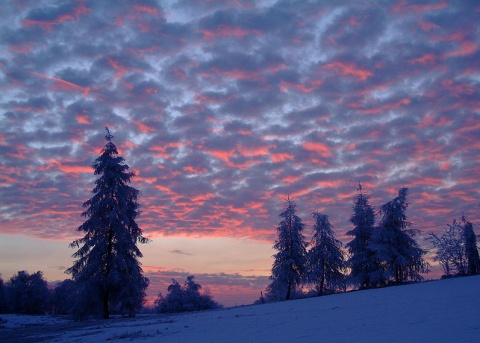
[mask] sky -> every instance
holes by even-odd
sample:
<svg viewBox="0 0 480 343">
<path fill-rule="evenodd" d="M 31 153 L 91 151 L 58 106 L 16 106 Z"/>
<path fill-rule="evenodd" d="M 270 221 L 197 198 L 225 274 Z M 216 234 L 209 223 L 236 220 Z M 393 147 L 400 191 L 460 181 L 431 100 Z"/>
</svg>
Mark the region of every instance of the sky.
<svg viewBox="0 0 480 343">
<path fill-rule="evenodd" d="M 337 237 L 345 243 L 350 240 L 352 201 L 359 181 L 369 194 L 376 209 L 396 196 L 400 187 L 410 188 L 408 218 L 421 233 L 416 240 L 428 249 L 427 232 L 439 232 L 463 214 L 479 228 L 480 128 L 480 4 L 476 1 L 327 1 L 207 0 L 65 1 L 13 0 L 2 3 L 0 20 L 0 272 L 5 281 L 19 270 L 43 271 L 49 281 L 69 278 L 64 272 L 72 263 L 70 243 L 82 235 L 75 229 L 84 222 L 82 204 L 91 197 L 95 179 L 91 165 L 105 144 L 105 126 L 109 127 L 121 156 L 135 174 L 131 185 L 141 191 L 142 212 L 137 222 L 151 242 L 140 247 L 144 272 L 151 281 L 149 296 L 164 292 L 172 277 L 181 283 L 191 274 L 220 301 L 228 305 L 254 302 L 269 282 L 276 228 L 287 197 L 293 198 L 310 237 L 314 210 L 328 215 Z"/>
</svg>

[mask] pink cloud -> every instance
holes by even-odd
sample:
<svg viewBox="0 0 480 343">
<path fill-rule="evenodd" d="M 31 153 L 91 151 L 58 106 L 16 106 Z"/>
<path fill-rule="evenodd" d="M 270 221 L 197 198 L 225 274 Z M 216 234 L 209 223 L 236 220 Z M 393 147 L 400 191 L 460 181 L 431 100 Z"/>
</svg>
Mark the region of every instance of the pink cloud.
<svg viewBox="0 0 480 343">
<path fill-rule="evenodd" d="M 280 83 L 280 89 L 282 93 L 285 93 L 289 91 L 289 89 L 293 89 L 299 92 L 304 93 L 310 93 L 314 91 L 315 87 L 311 86 L 307 86 L 303 84 L 297 83 L 289 82 L 282 80 Z M 318 80 L 314 86 L 318 86 L 324 83 L 320 80 Z"/>
<path fill-rule="evenodd" d="M 225 38 L 230 37 L 243 38 L 248 35 L 263 35 L 262 31 L 256 30 L 252 30 L 235 27 L 231 27 L 224 24 L 220 24 L 215 30 L 202 30 L 204 40 L 211 40 L 215 39 L 219 37 Z"/>
<path fill-rule="evenodd" d="M 444 0 L 442 1 L 437 3 L 431 4 L 412 4 L 411 2 L 403 1 L 400 2 L 394 5 L 393 10 L 393 12 L 408 12 L 413 10 L 415 12 L 420 13 L 418 12 L 423 12 L 439 10 L 443 9 L 447 7 L 447 2 Z"/>
<path fill-rule="evenodd" d="M 52 88 L 53 89 L 68 91 L 78 91 L 82 93 L 84 97 L 88 96 L 90 91 L 90 87 L 83 87 L 68 81 L 55 77 L 36 72 L 32 71 L 26 71 L 29 73 L 42 78 L 47 79 L 54 81 Z"/>
<path fill-rule="evenodd" d="M 76 114 L 76 119 L 79 124 L 91 124 L 93 123 L 89 120 L 89 116 L 88 115 L 78 114 L 77 116 Z"/>
<path fill-rule="evenodd" d="M 424 31 L 428 32 L 434 29 L 438 29 L 441 27 L 429 21 L 419 20 L 418 24 Z"/>
<path fill-rule="evenodd" d="M 307 142 L 302 145 L 303 149 L 314 152 L 319 155 L 323 157 L 330 157 L 331 155 L 331 150 L 329 146 L 327 144 L 318 142 Z"/>
<path fill-rule="evenodd" d="M 81 0 L 76 3 L 78 4 L 74 10 L 70 13 L 62 14 L 51 20 L 30 19 L 28 18 L 23 20 L 22 23 L 24 27 L 37 26 L 42 28 L 46 30 L 51 30 L 55 26 L 65 22 L 79 19 L 83 15 L 90 13 L 90 9 L 86 7 L 84 0 Z"/>
<path fill-rule="evenodd" d="M 328 63 L 321 67 L 347 76 L 351 76 L 360 81 L 366 81 L 368 78 L 373 76 L 372 72 L 365 69 L 360 68 L 353 63 L 349 62 L 333 61 L 335 62 Z"/>
<path fill-rule="evenodd" d="M 451 57 L 466 56 L 474 54 L 478 49 L 478 45 L 475 43 L 471 41 L 462 41 L 461 43 L 460 41 L 460 46 L 457 50 L 450 52 L 446 54 L 446 57 Z"/>
<path fill-rule="evenodd" d="M 437 57 L 435 54 L 431 53 L 426 53 L 421 56 L 417 58 L 409 59 L 408 61 L 415 64 L 416 63 L 424 65 L 432 65 L 436 63 L 437 61 Z"/>
</svg>

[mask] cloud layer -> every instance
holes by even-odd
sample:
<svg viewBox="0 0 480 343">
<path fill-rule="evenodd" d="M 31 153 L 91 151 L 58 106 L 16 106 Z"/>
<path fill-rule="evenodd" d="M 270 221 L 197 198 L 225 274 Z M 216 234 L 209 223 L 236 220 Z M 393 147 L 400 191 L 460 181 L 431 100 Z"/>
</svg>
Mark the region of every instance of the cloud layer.
<svg viewBox="0 0 480 343">
<path fill-rule="evenodd" d="M 350 228 L 351 202 L 359 180 L 372 195 L 372 203 L 378 207 L 393 197 L 402 185 L 411 188 L 409 218 L 419 230 L 437 231 L 463 212 L 474 222 L 478 218 L 480 166 L 480 97 L 480 34 L 477 24 L 480 6 L 472 1 L 402 1 L 348 2 L 337 6 L 328 1 L 161 1 L 77 1 L 55 4 L 49 1 L 23 0 L 4 3 L 0 20 L 0 86 L 2 91 L 0 121 L 0 232 L 52 239 L 71 239 L 77 236 L 75 230 L 81 223 L 82 203 L 88 199 L 95 179 L 90 166 L 105 143 L 103 128 L 108 125 L 126 162 L 137 174 L 132 185 L 142 192 L 140 224 L 148 237 L 173 236 L 243 237 L 273 242 L 278 216 L 288 195 L 298 202 L 298 210 L 309 227 L 311 223 L 310 213 L 318 210 L 329 215 L 341 239 Z"/>
</svg>

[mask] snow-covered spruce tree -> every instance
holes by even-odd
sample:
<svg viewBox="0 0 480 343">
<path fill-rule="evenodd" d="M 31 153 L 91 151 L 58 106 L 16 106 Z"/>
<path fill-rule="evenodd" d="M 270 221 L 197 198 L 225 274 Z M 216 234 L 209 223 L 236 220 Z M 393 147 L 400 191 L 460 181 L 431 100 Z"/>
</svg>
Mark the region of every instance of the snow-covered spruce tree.
<svg viewBox="0 0 480 343">
<path fill-rule="evenodd" d="M 473 224 L 466 219 L 465 216 L 462 216 L 463 230 L 463 235 L 465 247 L 465 255 L 467 263 L 467 275 L 476 275 L 480 274 L 480 259 L 477 246 L 477 237 L 474 232 L 473 228 Z"/>
<path fill-rule="evenodd" d="M 275 255 L 270 278 L 272 282 L 267 289 L 267 298 L 270 300 L 289 300 L 295 291 L 297 286 L 300 285 L 304 276 L 306 257 L 306 250 L 307 244 L 302 233 L 305 226 L 300 218 L 295 214 L 296 203 L 287 197 L 285 209 L 278 215 L 283 218 L 276 229 L 278 236 L 273 247 L 278 251 Z"/>
<path fill-rule="evenodd" d="M 359 182 L 352 208 L 354 213 L 350 218 L 350 222 L 354 225 L 354 229 L 347 232 L 347 235 L 355 237 L 345 245 L 348 249 L 350 256 L 347 263 L 350 270 L 350 274 L 348 280 L 350 284 L 361 289 L 373 287 L 371 279 L 371 275 L 377 268 L 372 257 L 374 253 L 370 247 L 370 243 L 374 229 L 375 219 L 374 209 L 369 202 L 370 197 L 365 191 Z"/>
<path fill-rule="evenodd" d="M 315 221 L 313 228 L 313 233 L 310 250 L 307 252 L 306 273 L 306 279 L 307 283 L 313 284 L 319 296 L 323 295 L 326 290 L 332 292 L 344 288 L 344 273 L 346 266 L 345 258 L 342 249 L 342 243 L 334 237 L 333 228 L 328 219 L 328 216 L 315 211 L 313 214 Z"/>
<path fill-rule="evenodd" d="M 379 227 L 375 229 L 370 247 L 375 252 L 374 261 L 378 264 L 380 268 L 372 274 L 372 282 L 379 285 L 387 283 L 391 283 L 400 284 L 409 281 L 420 281 L 424 278 L 419 274 L 428 272 L 428 264 L 423 257 L 427 251 L 420 248 L 416 241 L 412 238 L 418 231 L 413 229 L 409 229 L 411 223 L 407 221 L 406 210 L 408 206 L 407 198 L 408 192 L 408 188 L 404 187 L 400 189 L 397 197 L 389 202 L 380 207 L 383 217 Z"/>
<path fill-rule="evenodd" d="M 71 256 L 76 258 L 73 265 L 66 272 L 71 273 L 79 288 L 79 296 L 74 311 L 75 316 L 80 319 L 93 315 L 101 315 L 107 320 L 111 309 L 133 316 L 142 306 L 149 281 L 143 274 L 139 260 L 142 255 L 136 243 L 147 243 L 148 239 L 142 236 L 142 231 L 134 220 L 139 215 L 138 190 L 128 185 L 135 173 L 127 171 L 129 167 L 124 162 L 124 158 L 118 156 L 118 151 L 112 141 L 113 137 L 107 127 L 105 136 L 107 143 L 93 164 L 94 174 L 101 176 L 95 181 L 96 186 L 93 190 L 94 196 L 82 205 L 87 209 L 81 214 L 88 219 L 76 229 L 85 233 L 84 237 L 73 241 L 70 246 L 79 250 Z"/>
</svg>

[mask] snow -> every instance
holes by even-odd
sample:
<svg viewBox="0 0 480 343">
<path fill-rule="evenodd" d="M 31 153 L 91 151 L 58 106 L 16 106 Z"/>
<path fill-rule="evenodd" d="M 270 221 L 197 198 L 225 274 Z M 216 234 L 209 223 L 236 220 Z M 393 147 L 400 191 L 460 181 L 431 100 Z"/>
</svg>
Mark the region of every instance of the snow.
<svg viewBox="0 0 480 343">
<path fill-rule="evenodd" d="M 28 315 L 6 314 L 0 314 L 0 328 L 15 328 L 15 329 L 29 326 L 33 326 L 50 325 L 69 322 L 69 320 L 63 317 L 46 316 L 38 315 Z"/>
<path fill-rule="evenodd" d="M 351 292 L 315 298 L 241 307 L 214 311 L 174 315 L 144 315 L 132 319 L 122 318 L 76 323 L 71 323 L 69 328 L 62 331 L 53 331 L 61 319 L 42 320 L 49 317 L 0 316 L 8 321 L 5 328 L 0 329 L 0 341 L 13 333 L 24 334 L 18 342 L 36 337 L 38 341 L 51 342 L 99 342 L 104 341 L 127 342 L 185 342 L 190 340 L 197 342 L 376 342 L 480 342 L 480 301 L 477 293 L 480 288 L 480 276 L 474 276 L 379 289 Z M 31 337 L 25 336 L 25 327 L 18 323 L 19 318 L 25 318 L 25 325 L 30 325 Z M 36 319 L 39 325 L 31 326 Z M 18 322 L 12 325 L 14 317 Z"/>
</svg>

